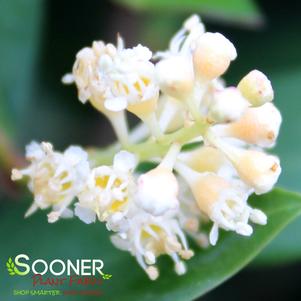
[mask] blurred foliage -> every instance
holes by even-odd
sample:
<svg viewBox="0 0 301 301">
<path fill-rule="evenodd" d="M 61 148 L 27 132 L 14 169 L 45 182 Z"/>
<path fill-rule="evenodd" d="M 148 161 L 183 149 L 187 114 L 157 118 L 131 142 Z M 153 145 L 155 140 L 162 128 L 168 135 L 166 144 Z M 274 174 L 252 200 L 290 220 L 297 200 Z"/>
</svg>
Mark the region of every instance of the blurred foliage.
<svg viewBox="0 0 301 301">
<path fill-rule="evenodd" d="M 0 37 L 1 41 L 0 54 L 1 59 L 0 78 L 0 129 L 8 129 L 13 130 L 12 127 L 17 127 L 22 126 L 21 117 L 25 110 L 31 106 L 30 102 L 31 100 L 33 85 L 33 80 L 35 65 L 38 52 L 42 17 L 42 1 L 34 0 L 29 0 L 25 1 L 19 0 L 8 1 L 4 0 L 0 0 L 1 13 L 0 24 Z"/>
<path fill-rule="evenodd" d="M 301 49 L 301 23 L 298 14 L 301 8 L 295 8 L 290 1 L 283 3 L 268 1 L 260 3 L 261 9 L 265 14 L 266 26 L 247 31 L 244 25 L 259 25 L 262 18 L 254 2 L 244 0 L 186 1 L 175 0 L 171 1 L 147 0 L 115 0 L 114 3 L 127 5 L 128 9 L 108 1 L 91 0 L 83 5 L 82 1 L 74 1 L 71 6 L 69 1 L 17 0 L 0 0 L 0 55 L 1 59 L 0 78 L 0 132 L 12 137 L 21 150 L 32 139 L 52 141 L 59 149 L 71 144 L 92 145 L 103 145 L 113 140 L 112 132 L 105 119 L 88 105 L 83 106 L 77 99 L 75 88 L 63 86 L 60 82 L 61 75 L 71 70 L 76 52 L 96 39 L 114 42 L 117 31 L 124 36 L 129 46 L 142 42 L 155 51 L 167 47 L 169 39 L 190 12 L 197 12 L 206 17 L 211 17 L 206 25 L 208 30 L 222 32 L 234 42 L 239 54 L 226 77 L 228 83 L 235 85 L 241 77 L 254 68 L 264 71 L 272 80 L 276 97 L 275 102 L 283 114 L 283 124 L 277 147 L 272 151 L 280 156 L 283 169 L 279 184 L 286 188 L 301 191 L 301 129 L 300 125 Z M 153 285 L 141 276 L 141 272 L 129 255 L 115 250 L 110 244 L 107 236 L 99 225 L 86 226 L 77 221 L 63 221 L 56 225 L 47 225 L 45 215 L 41 213 L 26 221 L 22 219 L 26 204 L 10 205 L 3 201 L 1 231 L 8 229 L 13 233 L 18 233 L 17 237 L 11 235 L 9 245 L 1 246 L 1 262 L 20 250 L 31 250 L 31 255 L 38 257 L 42 254 L 60 257 L 67 256 L 72 248 L 70 256 L 79 257 L 103 256 L 107 267 L 112 267 L 113 278 L 105 285 L 109 295 L 118 287 L 124 292 L 126 285 L 139 296 L 144 292 L 137 286 L 144 285 L 156 289 L 164 301 L 169 285 L 169 279 L 180 288 L 191 288 L 191 294 L 187 292 L 187 299 L 215 286 L 247 262 L 238 262 L 236 267 L 230 264 L 226 273 L 217 279 L 205 281 L 203 271 L 205 261 L 224 251 L 219 248 L 200 253 L 190 265 L 191 271 L 184 278 L 176 278 L 164 271 L 162 279 Z M 269 239 L 287 223 L 294 214 L 290 210 L 290 199 L 296 200 L 292 195 L 287 199 L 288 215 L 282 217 L 276 206 L 284 206 L 286 196 L 278 191 L 265 197 L 256 199 L 259 207 L 275 210 L 275 218 L 271 218 L 268 227 L 257 227 L 254 236 L 249 240 L 239 240 L 233 235 L 225 235 L 225 243 L 238 247 L 246 247 L 254 241 L 259 242 L 245 254 L 248 261 L 265 245 L 264 238 Z M 301 231 L 301 219 L 299 218 L 285 229 L 254 261 L 258 264 L 277 264 L 301 259 L 301 236 L 296 235 Z M 190 277 L 199 277 L 198 288 L 191 287 Z M 118 284 L 118 276 L 114 281 L 114 274 L 124 276 L 125 281 Z M 147 290 L 146 297 L 159 299 Z M 127 270 L 133 271 L 133 278 L 127 276 Z M 18 237 L 28 237 L 28 241 L 20 240 Z M 26 285 L 16 278 L 21 287 Z M 129 9 L 137 5 L 136 11 Z M 273 202 L 271 197 L 278 195 Z M 216 268 L 221 266 L 218 260 Z M 268 233 L 271 228 L 276 229 Z"/>
<path fill-rule="evenodd" d="M 251 0 L 188 0 L 184 1 L 180 0 L 164 0 L 166 1 L 158 0 L 113 0 L 116 2 L 138 11 L 154 12 L 156 13 L 164 11 L 166 16 L 166 12 L 173 13 L 183 13 L 187 14 L 196 13 L 219 22 L 225 22 L 237 24 L 253 27 L 259 26 L 263 21 L 263 17 L 255 2 Z"/>
</svg>

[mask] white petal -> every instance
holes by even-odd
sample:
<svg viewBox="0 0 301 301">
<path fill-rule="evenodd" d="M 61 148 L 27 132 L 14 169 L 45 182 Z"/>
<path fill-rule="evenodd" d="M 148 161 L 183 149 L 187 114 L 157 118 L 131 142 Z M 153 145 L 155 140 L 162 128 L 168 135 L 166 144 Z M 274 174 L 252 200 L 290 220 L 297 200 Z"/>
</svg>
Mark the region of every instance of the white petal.
<svg viewBox="0 0 301 301">
<path fill-rule="evenodd" d="M 72 218 L 73 216 L 73 211 L 71 209 L 67 208 L 61 213 L 61 217 L 64 218 Z"/>
<path fill-rule="evenodd" d="M 32 158 L 37 160 L 40 159 L 45 156 L 45 154 L 41 147 L 41 144 L 37 143 L 36 141 L 32 141 L 31 143 L 26 146 L 26 158 L 30 159 Z"/>
<path fill-rule="evenodd" d="M 75 208 L 74 212 L 76 216 L 78 216 L 80 220 L 81 220 L 87 224 L 88 224 L 92 223 L 96 221 L 96 214 L 92 209 L 83 207 L 79 204 L 75 204 Z"/>
<path fill-rule="evenodd" d="M 215 223 L 214 223 L 210 232 L 209 238 L 210 244 L 214 246 L 214 244 L 215 246 L 218 239 L 218 225 Z"/>
<path fill-rule="evenodd" d="M 74 83 L 75 79 L 74 80 L 74 75 L 72 73 L 68 73 L 64 75 L 61 80 L 63 84 L 70 84 Z"/>
<path fill-rule="evenodd" d="M 29 217 L 31 215 L 35 212 L 36 212 L 38 208 L 37 204 L 33 203 L 26 212 L 25 214 L 25 218 Z"/>
<path fill-rule="evenodd" d="M 88 156 L 87 154 L 81 147 L 77 146 L 69 146 L 64 153 L 65 156 L 72 165 L 74 165 L 83 160 L 87 160 Z"/>
<path fill-rule="evenodd" d="M 107 110 L 115 112 L 121 111 L 125 109 L 126 109 L 127 105 L 127 99 L 124 97 L 115 97 L 117 98 L 113 98 L 107 99 L 105 100 L 104 105 Z"/>
<path fill-rule="evenodd" d="M 133 169 L 134 169 L 137 164 L 137 157 L 133 154 L 129 152 L 125 151 L 119 151 L 114 157 L 113 167 L 118 170 L 122 172 L 127 172 Z"/>
<path fill-rule="evenodd" d="M 117 235 L 112 235 L 110 238 L 113 245 L 117 248 L 124 251 L 128 251 L 130 246 L 128 241 L 125 240 L 121 238 Z"/>
<path fill-rule="evenodd" d="M 253 232 L 253 230 L 251 226 L 247 224 L 242 223 L 238 223 L 237 225 L 236 232 L 241 235 L 246 236 L 250 236 Z"/>
<path fill-rule="evenodd" d="M 267 215 L 266 217 L 265 213 L 258 209 L 253 209 L 251 212 L 250 217 L 251 221 L 258 224 L 265 225 L 267 224 Z"/>
</svg>

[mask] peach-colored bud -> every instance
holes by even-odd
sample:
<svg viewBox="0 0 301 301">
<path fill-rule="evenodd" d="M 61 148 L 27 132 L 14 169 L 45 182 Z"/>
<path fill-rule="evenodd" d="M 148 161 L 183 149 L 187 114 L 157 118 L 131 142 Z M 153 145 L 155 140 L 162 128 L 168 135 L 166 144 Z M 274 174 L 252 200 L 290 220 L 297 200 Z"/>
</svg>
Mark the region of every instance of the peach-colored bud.
<svg viewBox="0 0 301 301">
<path fill-rule="evenodd" d="M 241 178 L 248 184 L 255 189 L 255 194 L 262 194 L 267 192 L 271 190 L 277 181 L 281 171 L 280 163 L 278 158 L 274 156 L 263 153 L 263 152 L 251 150 L 241 151 L 240 157 L 239 155 L 236 161 L 235 159 L 233 162 Z"/>
<path fill-rule="evenodd" d="M 208 174 L 205 176 L 200 176 L 198 180 L 191 186 L 193 194 L 201 211 L 210 217 L 212 212 L 212 207 L 220 198 L 221 193 L 229 188 L 229 185 L 225 179 L 214 174 Z"/>
<path fill-rule="evenodd" d="M 226 38 L 222 34 L 218 33 L 213 33 L 207 32 L 198 39 L 196 48 L 193 54 L 193 59 L 195 71 L 198 77 L 206 79 L 211 80 L 220 76 L 227 70 L 229 66 L 231 61 L 235 59 L 237 55 L 236 50 L 233 44 Z"/>
<path fill-rule="evenodd" d="M 180 155 L 179 158 L 189 166 L 195 170 L 199 172 L 217 172 L 220 168 L 225 162 L 226 159 L 223 153 L 217 149 L 209 146 L 204 146 L 190 152 L 185 152 Z"/>
<path fill-rule="evenodd" d="M 249 108 L 241 118 L 237 121 L 228 125 L 220 126 L 220 132 L 218 127 L 217 132 L 225 136 L 234 137 L 242 140 L 246 142 L 251 144 L 255 144 L 262 147 L 273 147 L 278 136 L 279 130 L 282 120 L 281 115 L 277 108 L 271 103 L 267 103 L 262 106 L 254 108 Z"/>
<path fill-rule="evenodd" d="M 229 144 L 223 142 L 222 140 L 216 139 L 213 143 L 223 151 L 230 160 L 234 166 L 238 173 L 241 179 L 248 185 L 253 188 L 256 194 L 262 194 L 267 192 L 271 190 L 277 181 L 280 175 L 281 171 L 280 163 L 279 159 L 275 156 L 267 154 L 263 152 L 254 150 L 247 150 L 238 148 Z"/>
</svg>

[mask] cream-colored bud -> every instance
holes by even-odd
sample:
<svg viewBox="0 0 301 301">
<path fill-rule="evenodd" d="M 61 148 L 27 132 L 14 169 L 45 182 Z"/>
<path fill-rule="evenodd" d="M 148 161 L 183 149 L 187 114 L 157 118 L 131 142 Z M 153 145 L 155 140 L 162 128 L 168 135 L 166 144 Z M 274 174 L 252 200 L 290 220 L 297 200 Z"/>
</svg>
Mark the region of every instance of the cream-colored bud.
<svg viewBox="0 0 301 301">
<path fill-rule="evenodd" d="M 223 123 L 232 122 L 238 120 L 243 114 L 249 106 L 248 102 L 244 99 L 239 90 L 233 87 L 230 87 L 225 89 L 214 93 L 212 102 L 209 107 L 208 115 L 208 119 L 218 123 Z"/>
<path fill-rule="evenodd" d="M 219 201 L 221 193 L 229 188 L 230 186 L 226 180 L 214 174 L 208 174 L 205 176 L 199 176 L 198 180 L 194 182 L 191 186 L 193 194 L 201 211 L 210 217 L 212 213 L 212 209 L 214 204 Z"/>
<path fill-rule="evenodd" d="M 198 77 L 206 79 L 211 80 L 220 76 L 227 70 L 229 66 L 231 61 L 235 59 L 237 55 L 236 50 L 233 44 L 226 38 L 222 34 L 218 33 L 213 33 L 207 32 L 199 37 L 196 48 L 193 54 L 194 69 Z"/>
<path fill-rule="evenodd" d="M 282 120 L 281 115 L 277 108 L 271 103 L 267 103 L 262 106 L 254 108 L 249 108 L 238 121 L 235 122 L 228 125 L 221 126 L 219 131 L 217 127 L 217 132 L 225 136 L 234 137 L 242 140 L 246 142 L 251 144 L 255 144 L 261 147 L 273 147 L 278 136 L 279 131 Z"/>
<path fill-rule="evenodd" d="M 241 155 L 233 162 L 241 178 L 248 184 L 255 189 L 255 194 L 262 194 L 267 192 L 271 190 L 277 181 L 281 171 L 280 163 L 278 158 L 274 156 L 266 154 L 260 151 L 246 150 L 247 151 L 242 151 Z"/>
<path fill-rule="evenodd" d="M 179 159 L 185 163 L 193 169 L 199 172 L 217 172 L 224 163 L 225 163 L 226 159 L 223 153 L 219 150 L 215 148 L 208 146 L 204 146 L 190 152 L 185 152 L 180 154 Z"/>
<path fill-rule="evenodd" d="M 138 185 L 136 199 L 136 204 L 143 209 L 148 212 L 154 215 L 162 215 L 167 211 L 171 209 L 176 209 L 178 206 L 178 202 L 177 198 L 178 192 L 178 185 L 177 180 L 171 170 L 160 167 L 158 167 L 142 175 L 138 179 Z"/>
<path fill-rule="evenodd" d="M 277 181 L 280 175 L 281 171 L 280 162 L 278 157 L 264 153 L 264 152 L 253 150 L 247 150 L 238 148 L 228 144 L 220 140 L 216 140 L 215 145 L 221 149 L 227 156 L 231 161 L 238 173 L 241 179 L 248 185 L 253 188 L 256 194 L 262 194 L 267 192 L 271 190 Z"/>
<path fill-rule="evenodd" d="M 156 70 L 155 72 L 157 81 L 162 91 L 168 95 L 178 99 L 182 99 L 186 96 L 192 91 L 194 82 L 194 74 L 192 65 L 191 61 L 188 57 L 182 56 L 172 56 L 162 60 L 156 64 Z"/>
<path fill-rule="evenodd" d="M 257 70 L 253 70 L 244 77 L 238 84 L 238 88 L 246 99 L 254 106 L 260 106 L 265 103 L 273 100 L 274 96 L 274 92 L 271 83 L 265 74 Z"/>
</svg>

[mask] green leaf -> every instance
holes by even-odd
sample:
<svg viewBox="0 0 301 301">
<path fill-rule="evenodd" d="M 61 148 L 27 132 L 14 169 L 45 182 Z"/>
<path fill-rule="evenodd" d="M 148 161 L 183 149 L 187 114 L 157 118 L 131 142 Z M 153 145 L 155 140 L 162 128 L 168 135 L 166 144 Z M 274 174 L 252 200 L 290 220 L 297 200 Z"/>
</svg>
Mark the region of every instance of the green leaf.
<svg viewBox="0 0 301 301">
<path fill-rule="evenodd" d="M 104 271 L 111 275 L 110 281 L 104 281 L 102 289 L 105 300 L 135 301 L 142 300 L 146 301 L 151 300 L 162 301 L 167 300 L 180 301 L 191 300 L 207 292 L 226 280 L 248 264 L 285 226 L 301 213 L 301 195 L 277 189 L 272 192 L 262 196 L 251 197 L 250 204 L 264 210 L 268 216 L 268 226 L 256 226 L 254 233 L 250 238 L 242 237 L 230 232 L 223 232 L 217 246 L 203 250 L 195 248 L 195 257 L 187 262 L 188 272 L 183 276 L 174 275 L 172 262 L 167 258 L 159 259 L 160 276 L 157 281 L 151 282 L 139 267 L 134 258 L 127 253 L 114 248 L 109 241 L 109 234 L 101 223 L 87 225 L 76 219 L 68 220 L 62 220 L 54 224 L 47 224 L 46 212 L 39 212 L 28 219 L 24 220 L 23 215 L 26 209 L 23 201 L 22 206 L 11 203 L 2 203 L 0 213 L 2 224 L 0 231 L 0 240 L 5 241 L 0 250 L 0 261 L 6 258 L 11 254 L 17 254 L 21 252 L 29 255 L 32 260 L 40 258 L 51 260 L 56 258 L 67 259 L 90 258 L 101 258 L 104 262 Z M 31 280 L 30 275 L 23 277 L 16 277 L 12 279 L 0 272 L 0 282 L 16 287 L 27 287 Z M 1 290 L 0 296 L 6 300 L 10 298 L 10 290 Z M 9 229 L 16 235 L 8 236 L 5 229 Z M 30 300 L 30 296 L 23 296 L 23 300 Z M 89 300 L 86 296 L 77 300 Z M 22 248 L 20 249 L 20 240 L 22 240 Z"/>
<path fill-rule="evenodd" d="M 213 18 L 219 21 L 231 22 L 232 23 L 238 23 L 253 26 L 259 25 L 263 22 L 263 18 L 256 4 L 251 0 L 226 0 L 228 1 L 220 0 L 188 0 L 184 1 L 180 0 L 164 0 L 166 1 L 158 0 L 116 0 L 114 1 L 120 4 L 125 5 L 132 9 L 153 12 L 168 13 L 169 14 L 174 12 L 179 13 L 198 13 L 202 16 Z"/>
</svg>

